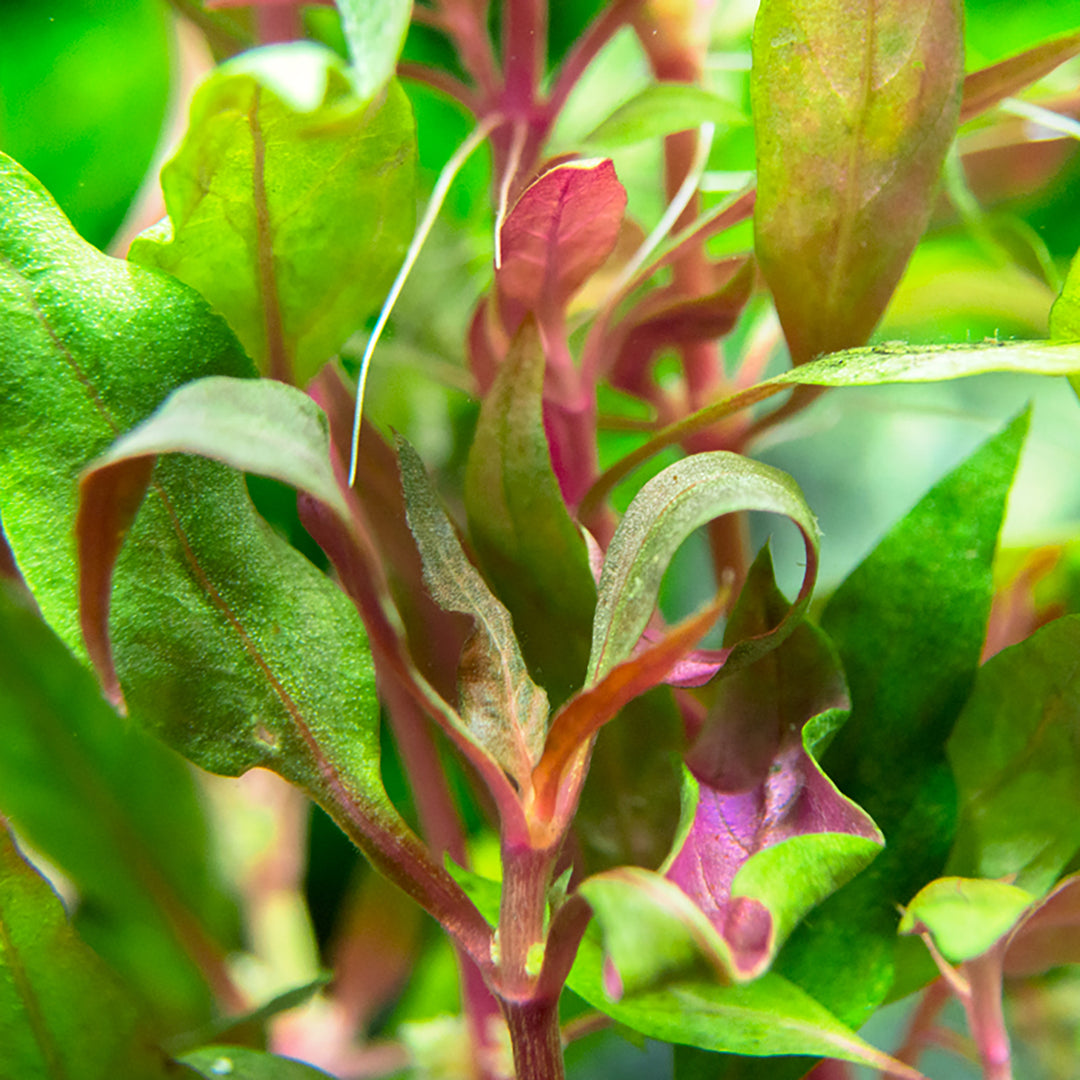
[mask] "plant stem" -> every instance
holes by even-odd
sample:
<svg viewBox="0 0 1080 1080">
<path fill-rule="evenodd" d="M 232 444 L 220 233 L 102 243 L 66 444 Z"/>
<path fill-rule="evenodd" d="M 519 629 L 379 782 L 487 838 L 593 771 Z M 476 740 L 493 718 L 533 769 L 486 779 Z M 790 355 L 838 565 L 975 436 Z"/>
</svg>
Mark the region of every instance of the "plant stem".
<svg viewBox="0 0 1080 1080">
<path fill-rule="evenodd" d="M 1010 1044 L 1004 1020 L 1002 996 L 1002 965 L 1004 946 L 1000 943 L 987 953 L 965 963 L 963 967 L 971 988 L 970 996 L 963 1001 L 970 1029 L 979 1054 L 984 1080 L 1012 1080 Z"/>
<path fill-rule="evenodd" d="M 561 1038 L 558 1020 L 558 1000 L 541 1000 L 520 1003 L 503 1001 L 503 1011 L 509 1030 L 513 1052 L 516 1080 L 562 1080 L 565 1075 Z"/>
</svg>

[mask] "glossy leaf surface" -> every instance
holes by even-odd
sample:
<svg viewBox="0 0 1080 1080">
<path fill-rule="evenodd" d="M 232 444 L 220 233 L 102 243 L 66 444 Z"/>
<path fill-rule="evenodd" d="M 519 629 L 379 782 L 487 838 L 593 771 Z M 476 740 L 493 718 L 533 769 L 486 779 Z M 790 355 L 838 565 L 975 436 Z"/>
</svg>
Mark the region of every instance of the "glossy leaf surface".
<svg viewBox="0 0 1080 1080">
<path fill-rule="evenodd" d="M 535 313 L 542 327 L 560 319 L 570 298 L 605 261 L 616 246 L 626 204 L 626 192 L 617 179 L 611 160 L 587 160 L 557 165 L 543 174 L 521 194 L 501 227 L 501 266 L 495 273 L 501 319 L 508 333 L 515 333 L 528 312 Z"/>
<path fill-rule="evenodd" d="M 1015 884 L 1039 895 L 1048 890 L 1080 847 L 1080 764 L 1076 752 L 1077 733 L 1080 728 L 1080 617 L 1068 615 L 1053 621 L 1022 642 L 995 655 L 979 671 L 974 688 L 950 738 L 947 755 L 957 781 L 960 817 L 949 871 L 962 875 L 998 878 L 1015 875 Z"/>
<path fill-rule="evenodd" d="M 169 218 L 134 242 L 129 257 L 142 264 L 167 271 L 200 291 L 227 320 L 261 370 L 306 382 L 380 304 L 402 257 L 413 225 L 414 134 L 409 104 L 396 82 L 374 103 L 354 97 L 343 62 L 327 49 L 308 42 L 249 51 L 215 70 L 195 93 L 185 141 L 161 174 Z"/>
<path fill-rule="evenodd" d="M 876 324 L 929 217 L 940 169 L 956 129 L 963 72 L 962 6 L 958 0 L 923 0 L 883 3 L 878 0 L 764 0 L 755 22 L 751 84 L 758 159 L 755 232 L 758 260 L 773 293 L 794 363 L 801 364 L 820 354 L 862 344 Z"/>
<path fill-rule="evenodd" d="M 179 1060 L 196 1074 L 209 1080 L 219 1080 L 223 1077 L 233 1080 L 319 1080 L 331 1075 L 310 1065 L 262 1051 L 240 1046 L 207 1046 L 183 1055 Z"/>
<path fill-rule="evenodd" d="M 584 678 L 596 592 L 583 537 L 566 510 L 552 466 L 542 418 L 541 399 L 545 364 L 534 322 L 525 322 L 483 403 L 469 458 L 464 490 L 471 537 L 480 559 L 498 593 L 510 611 L 523 653 L 536 677 L 558 704 L 581 686 Z"/>
<path fill-rule="evenodd" d="M 153 0 L 60 0 L 49 5 L 11 3 L 0 5 L 0 147 L 41 180 L 87 240 L 102 247 L 115 235 L 150 166 L 167 111 L 173 44 L 166 11 Z"/>
<path fill-rule="evenodd" d="M 545 692 L 532 681 L 518 645 L 510 615 L 466 557 L 415 450 L 399 438 L 398 453 L 409 524 L 423 559 L 425 583 L 441 607 L 471 616 L 475 627 L 464 647 L 459 670 L 459 712 L 473 740 L 498 762 L 500 766 L 524 788 L 543 748 L 549 711 Z"/>
<path fill-rule="evenodd" d="M 886 837 L 886 848 L 868 869 L 815 911 L 813 931 L 797 928 L 780 959 L 779 969 L 849 1022 L 860 1023 L 887 994 L 893 977 L 897 907 L 943 869 L 955 823 L 955 789 L 944 760 L 944 745 L 975 678 L 993 592 L 992 563 L 1007 499 L 1027 425 L 1025 413 L 938 483 L 886 536 L 835 592 L 821 620 L 841 655 L 852 699 L 852 715 L 834 738 L 822 762 L 839 789 L 869 812 Z"/>
<path fill-rule="evenodd" d="M 76 561 L 72 533 L 77 502 L 77 478 L 86 461 L 103 452 L 115 437 L 149 415 L 172 389 L 199 375 L 254 373 L 232 333 L 196 293 L 170 278 L 103 255 L 80 239 L 40 183 L 9 159 L 0 159 L 0 344 L 0 509 L 6 534 L 23 575 L 48 621 L 72 650 L 84 652 L 77 611 Z"/>
<path fill-rule="evenodd" d="M 352 75 L 358 96 L 365 99 L 377 94 L 392 78 L 410 21 L 412 6 L 411 0 L 334 0 L 341 15 L 342 27 L 348 45 L 353 67 Z"/>
<path fill-rule="evenodd" d="M 585 142 L 608 148 L 622 147 L 677 132 L 695 128 L 708 121 L 722 128 L 747 125 L 750 120 L 740 109 L 725 99 L 701 87 L 690 83 L 662 82 L 646 88 L 617 109 L 585 138 Z"/>
<path fill-rule="evenodd" d="M 206 821 L 190 773 L 178 757 L 106 707 L 95 680 L 34 613 L 0 593 L 0 813 L 12 817 L 23 835 L 74 882 L 83 900 L 77 917 L 80 931 L 173 1030 L 187 1029 L 209 1018 L 212 998 L 198 964 L 209 962 L 221 969 L 226 951 L 235 944 L 236 922 L 210 862 Z M 161 792 L 168 792 L 168 813 L 161 812 Z"/>
<path fill-rule="evenodd" d="M 724 660 L 746 663 L 778 644 L 808 603 L 816 575 L 818 535 L 816 521 L 792 478 L 778 470 L 735 454 L 715 452 L 694 455 L 664 470 L 642 487 L 620 522 L 606 554 L 599 586 L 587 680 L 591 686 L 631 653 L 654 611 L 661 580 L 677 548 L 694 529 L 726 513 L 755 510 L 790 516 L 802 533 L 807 559 L 802 588 L 794 605 L 777 626 L 729 647 Z"/>
<path fill-rule="evenodd" d="M 67 1080 L 113 1080 L 119 1076 L 135 1080 L 164 1080 L 169 1074 L 163 1053 L 154 1046 L 135 1005 L 97 955 L 76 936 L 59 899 L 42 877 L 24 861 L 6 828 L 0 828 L 0 1076 L 4 1080 L 63 1077 Z"/>
<path fill-rule="evenodd" d="M 756 1056 L 799 1054 L 833 1057 L 882 1068 L 891 1061 L 848 1029 L 817 1002 L 782 977 L 769 973 L 746 985 L 723 987 L 712 978 L 680 981 L 662 989 L 627 996 L 613 1003 L 604 991 L 601 946 L 590 936 L 585 937 L 568 981 L 570 988 L 598 1009 L 636 1031 L 656 1039 L 718 1051 Z M 898 1065 L 896 1075 L 917 1078 L 918 1073 Z"/>
<path fill-rule="evenodd" d="M 1031 893 L 1001 881 L 953 877 L 935 879 L 917 893 L 905 910 L 898 929 L 901 934 L 929 932 L 937 948 L 949 963 L 960 963 L 981 956 L 1016 926 L 1035 899 Z"/>
</svg>

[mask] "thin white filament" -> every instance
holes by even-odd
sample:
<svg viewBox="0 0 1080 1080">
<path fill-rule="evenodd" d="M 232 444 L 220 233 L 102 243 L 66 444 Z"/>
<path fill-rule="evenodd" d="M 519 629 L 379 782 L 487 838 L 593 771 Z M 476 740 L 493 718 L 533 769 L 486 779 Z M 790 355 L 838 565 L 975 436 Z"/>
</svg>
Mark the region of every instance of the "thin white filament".
<svg viewBox="0 0 1080 1080">
<path fill-rule="evenodd" d="M 524 121 L 519 120 L 514 123 L 512 140 L 505 169 L 501 180 L 494 229 L 494 264 L 497 271 L 502 265 L 501 229 L 505 219 L 508 206 L 510 186 L 518 170 L 527 133 L 527 127 Z"/>
<path fill-rule="evenodd" d="M 1073 118 L 1030 102 L 1014 98 L 1006 98 L 999 105 L 1002 110 L 1013 115 L 1029 120 L 1045 129 L 1080 140 L 1080 122 Z"/>
<path fill-rule="evenodd" d="M 624 267 L 609 290 L 602 308 L 604 309 L 619 296 L 653 252 L 668 234 L 679 217 L 699 188 L 707 164 L 716 126 L 710 121 L 699 126 L 695 154 L 687 174 L 671 202 L 657 224 Z"/>
<path fill-rule="evenodd" d="M 387 296 L 363 354 L 358 375 L 350 458 L 349 487 L 355 483 L 358 460 L 359 442 L 367 377 L 372 356 L 394 306 L 428 236 L 455 178 L 467 160 L 503 119 L 500 114 L 494 114 L 482 120 L 446 163 L 438 177 L 428 204 L 413 237 L 403 262 Z"/>
</svg>

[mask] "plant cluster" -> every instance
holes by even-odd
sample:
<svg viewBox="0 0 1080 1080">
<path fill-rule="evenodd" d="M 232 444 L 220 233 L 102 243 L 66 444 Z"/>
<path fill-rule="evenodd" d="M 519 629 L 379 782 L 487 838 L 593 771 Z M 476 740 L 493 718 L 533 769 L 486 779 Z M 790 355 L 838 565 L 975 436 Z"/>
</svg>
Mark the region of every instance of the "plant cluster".
<svg viewBox="0 0 1080 1080">
<path fill-rule="evenodd" d="M 0 382 L 0 815 L 0 983 L 0 1079 L 111 1078 L 376 1076 L 550 1079 L 572 1075 L 632 1074 L 610 1056 L 624 1039 L 652 1040 L 651 1076 L 743 1078 L 848 1077 L 856 1066 L 914 1079 L 927 1046 L 948 1038 L 990 1080 L 1013 1075 L 1002 988 L 1048 995 L 1044 974 L 1080 960 L 1080 618 L 1066 545 L 998 559 L 999 536 L 1030 418 L 1025 409 L 939 481 L 841 582 L 816 598 L 823 534 L 799 483 L 760 452 L 819 400 L 887 384 L 943 383 L 993 372 L 1080 377 L 1080 274 L 1020 216 L 982 210 L 1001 198 L 978 154 L 1043 195 L 1070 168 L 1080 31 L 1067 14 L 985 65 L 966 59 L 962 0 L 761 0 L 760 6 L 692 0 L 336 0 L 67 3 L 7 5 L 0 22 L 11 60 L 0 76 Z M 928 229 L 959 229 L 1012 291 L 1043 306 L 1017 334 L 928 344 L 872 337 Z M 185 71 L 205 69 L 160 180 L 163 219 L 146 229 L 132 205 L 165 114 L 166 66 Z M 333 972 L 318 979 L 302 876 L 310 802 L 312 869 L 347 860 L 328 817 L 366 858 L 349 881 L 308 890 Z M 597 64 L 632 55 L 646 79 L 583 129 Z M 857 1033 L 881 1007 L 918 992 L 906 1040 L 891 1056 Z M 752 515 L 796 536 L 791 600 Z M 98 62 L 110 68 L 81 121 L 71 86 Z M 963 1006 L 966 1037 L 938 1025 L 950 1000 Z M 238 852 L 225 874 L 210 822 Z M 749 61 L 717 76 L 713 60 L 742 51 Z M 971 0 L 967 15 L 986 24 L 994 5 Z M 1005 299 L 988 316 L 1012 324 Z"/>
</svg>

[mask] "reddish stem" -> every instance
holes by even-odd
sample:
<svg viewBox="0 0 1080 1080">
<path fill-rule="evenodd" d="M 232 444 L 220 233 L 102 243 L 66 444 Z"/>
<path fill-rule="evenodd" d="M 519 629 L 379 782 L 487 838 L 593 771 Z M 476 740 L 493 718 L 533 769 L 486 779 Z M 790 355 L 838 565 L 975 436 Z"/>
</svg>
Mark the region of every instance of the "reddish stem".
<svg viewBox="0 0 1080 1080">
<path fill-rule="evenodd" d="M 455 100 L 465 108 L 476 115 L 480 109 L 480 98 L 474 89 L 446 72 L 416 62 L 400 61 L 397 68 L 398 75 L 402 78 L 425 84 Z"/>
<path fill-rule="evenodd" d="M 548 10 L 546 0 L 506 0 L 503 11 L 503 65 L 505 76 L 504 108 L 511 114 L 527 115 L 532 111 L 543 72 L 546 51 Z"/>
<path fill-rule="evenodd" d="M 571 91 L 600 51 L 623 26 L 627 24 L 636 9 L 640 7 L 644 0 L 614 0 L 589 26 L 571 49 L 562 64 L 546 105 L 547 111 L 552 120 L 558 115 Z"/>
<path fill-rule="evenodd" d="M 1010 1044 L 1003 1013 L 1003 964 L 1004 944 L 1000 943 L 988 952 L 964 964 L 963 969 L 971 987 L 970 997 L 963 1001 L 971 1033 L 976 1045 L 983 1071 L 984 1080 L 1012 1080 Z"/>
<path fill-rule="evenodd" d="M 938 1017 L 951 996 L 950 988 L 943 979 L 938 979 L 926 988 L 910 1020 L 904 1041 L 893 1057 L 905 1064 L 915 1067 L 921 1054 L 931 1039 Z M 887 1080 L 888 1073 L 882 1073 L 882 1080 Z"/>
<path fill-rule="evenodd" d="M 513 1051 L 516 1080 L 562 1080 L 565 1075 L 561 1037 L 558 1021 L 558 1001 L 552 1000 L 527 1001 L 522 1003 L 503 1002 L 503 1010 L 509 1031 Z"/>
<path fill-rule="evenodd" d="M 263 44 L 283 43 L 303 38 L 303 24 L 300 3 L 295 4 L 264 4 L 255 6 L 256 30 L 258 41 Z"/>
</svg>

